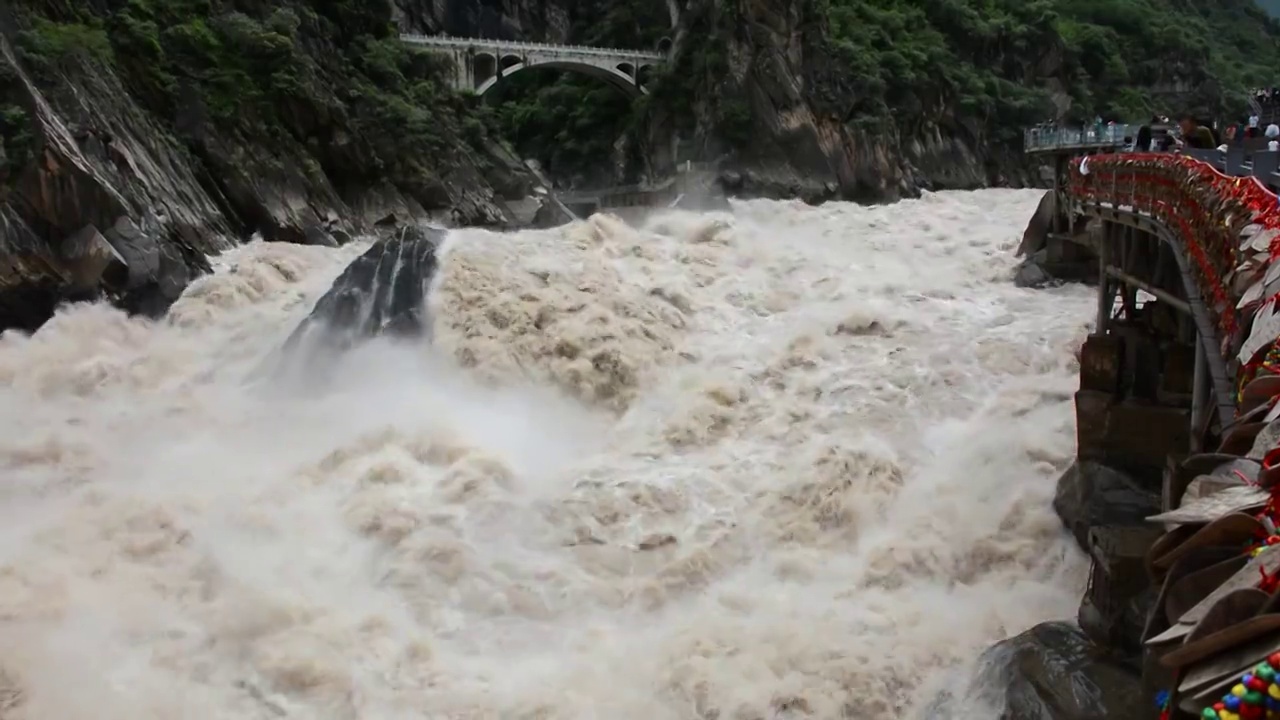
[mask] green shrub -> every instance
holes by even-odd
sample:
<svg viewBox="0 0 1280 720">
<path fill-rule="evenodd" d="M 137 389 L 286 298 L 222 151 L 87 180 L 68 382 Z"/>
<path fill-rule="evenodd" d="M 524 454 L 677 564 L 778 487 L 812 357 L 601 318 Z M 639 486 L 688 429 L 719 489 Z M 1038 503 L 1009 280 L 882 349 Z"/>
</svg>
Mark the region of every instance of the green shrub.
<svg viewBox="0 0 1280 720">
<path fill-rule="evenodd" d="M 59 63 L 74 56 L 109 64 L 113 58 L 113 50 L 106 31 L 100 24 L 58 23 L 38 17 L 31 28 L 20 33 L 17 39 L 17 46 L 22 59 L 37 72 L 46 73 L 54 69 Z"/>
</svg>

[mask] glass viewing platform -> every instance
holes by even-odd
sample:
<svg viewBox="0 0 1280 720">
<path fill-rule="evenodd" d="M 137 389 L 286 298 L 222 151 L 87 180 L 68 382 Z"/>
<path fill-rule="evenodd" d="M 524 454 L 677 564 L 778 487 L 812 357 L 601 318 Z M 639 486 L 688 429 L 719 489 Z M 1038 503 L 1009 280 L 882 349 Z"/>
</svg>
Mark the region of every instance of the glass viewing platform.
<svg viewBox="0 0 1280 720">
<path fill-rule="evenodd" d="M 1138 126 L 1118 124 L 1092 127 L 1076 128 L 1042 127 L 1027 129 L 1024 133 L 1024 148 L 1026 152 L 1072 149 L 1118 147 L 1128 144 L 1137 133 Z"/>
</svg>

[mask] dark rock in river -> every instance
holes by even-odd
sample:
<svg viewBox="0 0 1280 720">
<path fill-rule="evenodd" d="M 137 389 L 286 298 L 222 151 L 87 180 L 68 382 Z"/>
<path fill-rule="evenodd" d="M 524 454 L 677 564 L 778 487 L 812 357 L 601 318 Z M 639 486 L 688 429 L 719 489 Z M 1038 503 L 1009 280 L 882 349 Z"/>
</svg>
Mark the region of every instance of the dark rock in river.
<svg viewBox="0 0 1280 720">
<path fill-rule="evenodd" d="M 1032 255 L 1046 247 L 1049 241 L 1049 236 L 1057 209 L 1056 197 L 1054 191 L 1048 191 L 1043 195 L 1037 208 L 1024 231 L 1021 243 L 1016 254 L 1021 257 Z"/>
<path fill-rule="evenodd" d="M 1042 624 L 992 647 L 981 658 L 980 680 L 989 687 L 1006 689 L 1003 708 L 997 716 L 1002 720 L 1075 720 L 1138 719 L 1150 712 L 1153 701 L 1141 692 L 1138 669 L 1109 655 L 1088 640 L 1079 629 L 1067 623 L 1051 622 Z"/>
<path fill-rule="evenodd" d="M 1043 266 L 1047 253 L 1043 250 L 1039 250 L 1023 260 L 1017 269 L 1014 280 L 1016 286 L 1024 288 L 1041 288 L 1053 282 L 1053 278 Z"/>
<path fill-rule="evenodd" d="M 403 337 L 420 337 L 430 334 L 430 321 L 426 313 L 425 300 L 437 267 L 436 249 L 446 234 L 441 229 L 410 226 L 402 228 L 392 237 L 380 240 L 347 267 L 287 341 L 286 349 L 294 348 L 300 343 L 317 343 L 326 348 L 344 349 L 361 340 L 383 335 Z"/>
<path fill-rule="evenodd" d="M 1093 643 L 1075 626 L 1062 622 L 1047 622 L 992 646 L 978 659 L 976 671 L 970 678 L 956 678 L 922 714 L 929 720 L 972 720 L 977 717 L 998 720 L 1143 720 L 1153 714 L 1154 702 L 1141 691 L 1138 669 L 1131 663 L 1118 659 Z"/>
<path fill-rule="evenodd" d="M 1133 526 L 1145 524 L 1145 517 L 1159 513 L 1160 498 L 1158 492 L 1146 489 L 1128 475 L 1109 467 L 1090 461 L 1077 461 L 1059 479 L 1053 506 L 1066 528 L 1071 532 L 1082 549 L 1089 551 L 1089 530 L 1096 527 Z"/>
</svg>

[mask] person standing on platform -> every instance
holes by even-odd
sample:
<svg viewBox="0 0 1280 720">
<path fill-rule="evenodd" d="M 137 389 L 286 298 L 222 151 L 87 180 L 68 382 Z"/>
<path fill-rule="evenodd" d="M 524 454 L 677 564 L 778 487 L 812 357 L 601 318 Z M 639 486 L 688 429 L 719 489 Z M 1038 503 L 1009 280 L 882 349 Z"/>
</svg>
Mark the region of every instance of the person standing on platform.
<svg viewBox="0 0 1280 720">
<path fill-rule="evenodd" d="M 1215 149 L 1216 143 L 1212 131 L 1200 123 L 1191 115 L 1184 115 L 1179 124 L 1182 135 L 1182 142 L 1185 147 L 1191 149 Z"/>
</svg>

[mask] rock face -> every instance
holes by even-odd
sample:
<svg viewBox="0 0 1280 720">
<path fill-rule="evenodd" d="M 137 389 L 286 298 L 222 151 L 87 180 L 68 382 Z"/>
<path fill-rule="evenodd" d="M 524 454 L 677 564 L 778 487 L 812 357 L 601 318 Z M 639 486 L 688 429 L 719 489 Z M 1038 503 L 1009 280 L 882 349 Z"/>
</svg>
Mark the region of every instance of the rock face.
<svg viewBox="0 0 1280 720">
<path fill-rule="evenodd" d="M 750 21 L 719 19 L 721 5 L 705 0 L 693 0 L 686 5 L 676 43 L 678 54 L 704 41 L 705 28 L 729 23 L 723 55 L 729 58 L 727 76 L 715 75 L 714 88 L 695 101 L 692 145 L 704 148 L 703 154 L 720 156 L 723 186 L 731 193 L 771 197 L 799 197 L 811 203 L 827 200 L 886 201 L 918 195 L 921 190 L 963 189 L 993 185 L 1026 185 L 1035 182 L 1034 172 L 1011 142 L 995 142 L 957 108 L 936 98 L 920 99 L 928 105 L 919 117 L 881 127 L 864 127 L 850 121 L 851 108 L 864 93 L 832 47 L 830 20 L 819 3 L 743 0 L 734 3 L 730 18 L 750 17 Z M 1054 76 L 1061 61 L 1059 48 L 1041 46 L 1038 57 L 1027 57 L 1027 84 L 1040 84 L 1037 75 Z M 652 162 L 663 163 L 666 148 L 665 119 L 655 112 L 645 155 Z M 726 144 L 726 115 L 738 134 L 750 141 Z"/>
<path fill-rule="evenodd" d="M 411 226 L 400 229 L 392 238 L 380 240 L 347 267 L 286 342 L 286 350 L 304 345 L 309 348 L 344 349 L 361 340 L 383 335 L 402 337 L 418 337 L 430 334 L 430 321 L 426 314 L 426 297 L 437 268 L 436 250 L 446 234 L 441 229 Z"/>
<path fill-rule="evenodd" d="M 1089 531 L 1095 527 L 1138 526 L 1145 524 L 1145 517 L 1159 513 L 1160 498 L 1156 491 L 1146 489 L 1131 477 L 1112 468 L 1090 461 L 1077 461 L 1059 479 L 1053 505 L 1063 524 L 1072 534 L 1082 549 L 1089 551 Z"/>
<path fill-rule="evenodd" d="M 1019 265 L 1015 273 L 1014 282 L 1017 287 L 1035 289 L 1042 288 L 1052 283 L 1054 279 L 1043 266 L 1046 259 L 1044 251 L 1038 251 L 1027 258 Z"/>
<path fill-rule="evenodd" d="M 439 70 L 430 58 L 411 54 L 390 32 L 391 3 L 353 6 L 251 0 L 231 6 L 199 6 L 207 16 L 183 15 L 181 3 L 88 5 L 74 12 L 55 0 L 26 0 L 0 8 L 0 328 L 36 329 L 61 301 L 106 297 L 133 312 L 162 313 L 194 277 L 210 269 L 206 258 L 257 232 L 266 240 L 333 246 L 389 217 L 398 223 L 435 218 L 458 224 L 503 225 L 511 221 L 504 199 L 525 197 L 533 180 L 516 157 L 485 135 L 483 124 L 462 128 L 463 99 L 430 85 Z"/>
<path fill-rule="evenodd" d="M 63 113 L 58 112 L 18 62 L 10 42 L 0 33 L 0 99 L 10 102 L 10 115 L 21 116 L 26 131 L 19 142 L 12 130 L 4 140 L 5 162 L 0 171 L 0 328 L 36 329 L 62 300 L 91 299 L 105 292 L 129 309 L 149 313 L 163 312 L 194 276 L 209 269 L 205 257 L 226 247 L 227 219 L 203 190 L 183 152 L 166 138 L 109 78 L 86 74 L 83 89 Z M 112 96 L 113 103 L 93 103 L 94 96 Z"/>
<path fill-rule="evenodd" d="M 1051 622 L 1038 625 L 989 649 L 980 660 L 981 668 L 976 681 L 986 688 L 1001 720 L 1109 720 L 1121 718 L 1143 718 L 1150 714 L 1154 701 L 1142 694 L 1138 669 L 1115 659 L 1093 644 L 1075 627 L 1066 623 Z M 1004 698 L 999 698 L 999 688 L 1004 688 Z"/>
</svg>

